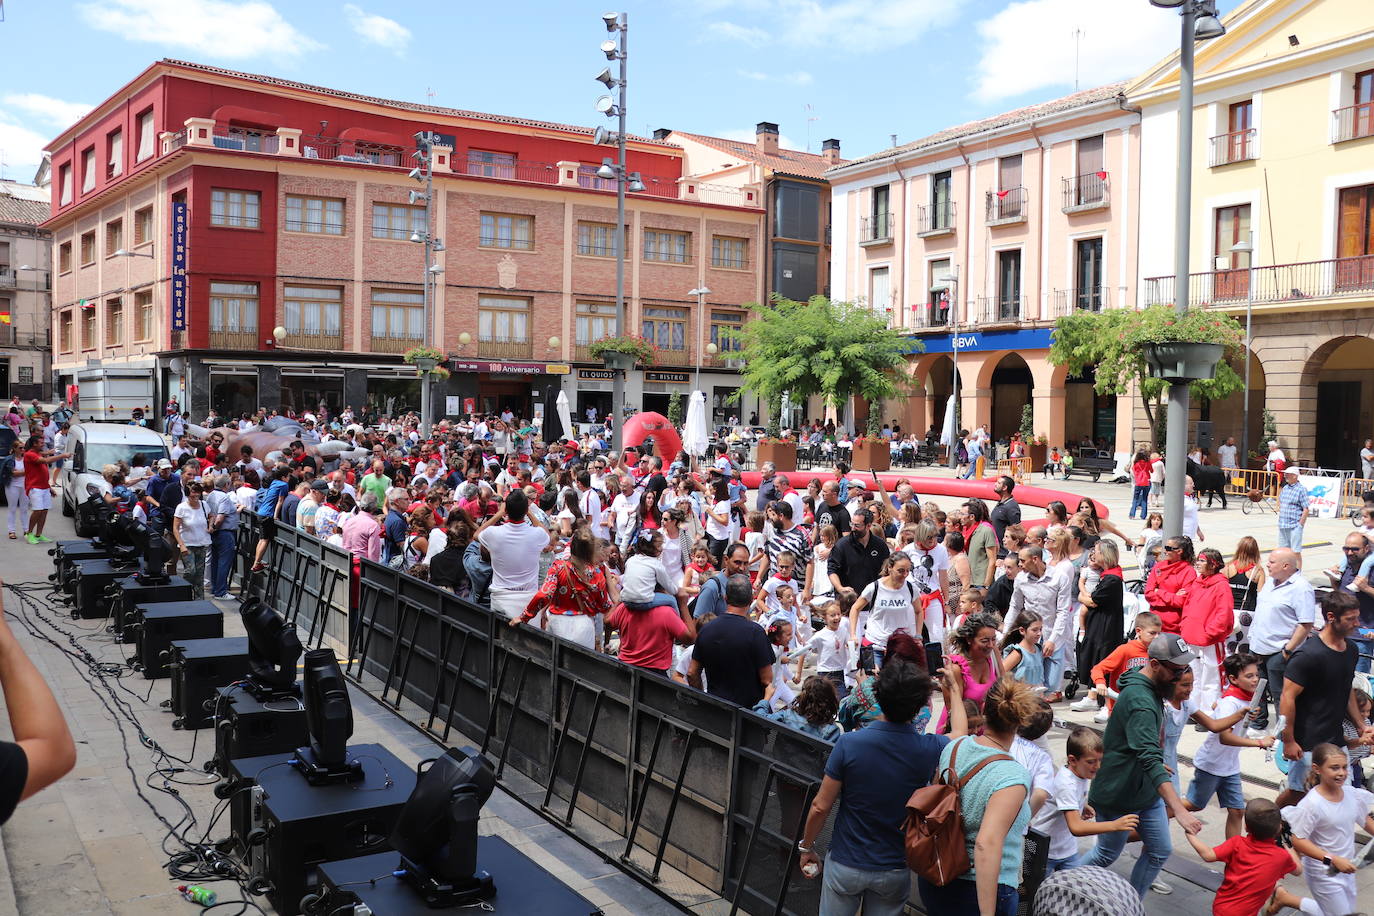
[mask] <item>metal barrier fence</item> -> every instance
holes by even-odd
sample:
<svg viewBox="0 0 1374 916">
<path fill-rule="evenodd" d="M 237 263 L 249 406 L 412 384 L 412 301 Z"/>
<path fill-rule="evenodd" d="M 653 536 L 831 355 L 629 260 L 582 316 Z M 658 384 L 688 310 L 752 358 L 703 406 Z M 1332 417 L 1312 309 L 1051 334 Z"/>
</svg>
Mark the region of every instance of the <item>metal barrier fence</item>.
<svg viewBox="0 0 1374 916">
<path fill-rule="evenodd" d="M 1225 490 L 1228 495 L 1244 495 L 1253 489 L 1270 496 L 1276 496 L 1281 482 L 1280 475 L 1272 471 L 1251 469 L 1233 469 L 1227 468 Z"/>
<path fill-rule="evenodd" d="M 1033 468 L 1032 459 L 1028 456 L 1016 458 L 1005 458 L 997 460 L 997 472 L 999 476 L 1010 476 L 1018 484 L 1026 483 L 1033 474 Z"/>
<path fill-rule="evenodd" d="M 268 569 L 255 574 L 250 569 L 261 527 L 246 514 L 240 527 L 239 556 L 250 589 L 307 632 L 311 647 L 347 634 L 346 673 L 358 686 L 445 745 L 471 741 L 492 759 L 503 787 L 686 906 L 703 886 L 730 903 L 729 913 L 814 914 L 819 910 L 820 883 L 801 876 L 795 850 L 832 746 L 664 677 L 555 638 L 534 627 L 508 628 L 506 618 L 407 574 L 364 559 L 356 565 L 347 553 L 291 527 L 278 526 L 264 558 Z M 1031 834 L 1022 878 L 1031 894 L 1044 874 L 1045 856 Z M 830 823 L 818 840 L 828 847 Z M 924 912 L 913 898 L 908 911 Z"/>
<path fill-rule="evenodd" d="M 1374 491 L 1374 479 L 1354 477 L 1348 477 L 1343 482 L 1341 492 L 1339 512 L 1342 516 L 1355 514 L 1365 505 L 1364 496 L 1366 492 Z"/>
</svg>

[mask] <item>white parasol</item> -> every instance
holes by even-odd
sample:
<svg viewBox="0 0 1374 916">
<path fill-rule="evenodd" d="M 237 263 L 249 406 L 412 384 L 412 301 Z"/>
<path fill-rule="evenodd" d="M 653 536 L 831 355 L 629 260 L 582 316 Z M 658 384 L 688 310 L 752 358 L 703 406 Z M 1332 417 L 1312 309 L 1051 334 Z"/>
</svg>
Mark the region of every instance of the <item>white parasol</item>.
<svg viewBox="0 0 1374 916">
<path fill-rule="evenodd" d="M 556 399 L 556 408 L 563 431 L 563 440 L 576 440 L 576 430 L 572 423 L 569 404 L 566 392 L 560 390 Z"/>
<path fill-rule="evenodd" d="M 703 456 L 707 450 L 708 436 L 706 418 L 705 397 L 701 391 L 694 391 L 690 398 L 683 434 L 683 447 L 690 455 Z"/>
<path fill-rule="evenodd" d="M 941 445 L 950 446 L 954 444 L 956 438 L 955 421 L 955 399 L 952 394 L 948 399 L 944 418 L 940 440 Z"/>
</svg>

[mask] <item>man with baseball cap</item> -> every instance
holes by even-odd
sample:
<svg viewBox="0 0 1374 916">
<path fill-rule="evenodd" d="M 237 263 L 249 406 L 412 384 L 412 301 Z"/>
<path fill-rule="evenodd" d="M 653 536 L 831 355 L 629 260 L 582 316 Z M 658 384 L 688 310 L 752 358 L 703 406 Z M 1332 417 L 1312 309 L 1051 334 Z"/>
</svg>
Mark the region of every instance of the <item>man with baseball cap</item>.
<svg viewBox="0 0 1374 916">
<path fill-rule="evenodd" d="M 1164 763 L 1160 737 L 1163 724 L 1163 702 L 1195 659 L 1197 653 L 1177 634 L 1160 634 L 1149 645 L 1146 667 L 1127 672 L 1119 681 L 1120 693 L 1103 737 L 1105 750 L 1101 766 L 1088 795 L 1099 823 L 1134 814 L 1139 819 L 1136 829 L 1144 847 L 1131 873 L 1129 882 L 1143 900 L 1172 851 L 1167 811 L 1172 811 L 1180 827 L 1189 833 L 1198 833 L 1202 823 L 1187 810 Z M 1099 834 L 1096 845 L 1083 864 L 1106 868 L 1118 859 L 1128 839 L 1129 830 Z"/>
<path fill-rule="evenodd" d="M 1309 494 L 1299 481 L 1298 468 L 1286 467 L 1282 475 L 1283 483 L 1279 493 L 1278 530 L 1278 547 L 1292 549 L 1301 558 L 1303 529 L 1308 517 Z"/>
</svg>

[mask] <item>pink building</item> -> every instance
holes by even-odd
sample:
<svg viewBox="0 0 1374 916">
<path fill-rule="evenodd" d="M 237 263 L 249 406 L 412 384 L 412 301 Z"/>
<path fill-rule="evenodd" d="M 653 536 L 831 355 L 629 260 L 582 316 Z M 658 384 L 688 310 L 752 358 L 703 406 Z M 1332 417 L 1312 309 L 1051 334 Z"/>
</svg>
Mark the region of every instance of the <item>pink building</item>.
<svg viewBox="0 0 1374 916">
<path fill-rule="evenodd" d="M 1126 106 L 1121 84 L 1112 84 L 953 128 L 843 165 L 826 173 L 832 184 L 834 240 L 831 280 L 834 298 L 867 301 L 924 346 L 910 358 L 915 393 L 902 404 L 890 404 L 884 418 L 920 432 L 941 422 L 958 362 L 961 426 L 987 423 L 995 439 L 1007 438 L 1020 427 L 1023 406 L 1033 405 L 1033 430 L 1057 445 L 1089 438 L 1118 453 L 1130 448 L 1130 409 L 1094 392 L 1091 378 L 1072 378 L 1046 360 L 1055 318 L 1079 309 L 1135 307 L 1140 115 Z"/>
</svg>

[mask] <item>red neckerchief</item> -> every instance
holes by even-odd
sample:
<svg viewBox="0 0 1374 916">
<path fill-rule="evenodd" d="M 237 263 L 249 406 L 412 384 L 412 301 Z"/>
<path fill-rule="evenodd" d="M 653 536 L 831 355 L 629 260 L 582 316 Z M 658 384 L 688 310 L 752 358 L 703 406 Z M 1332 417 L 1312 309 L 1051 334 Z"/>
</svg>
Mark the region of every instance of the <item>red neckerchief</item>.
<svg viewBox="0 0 1374 916">
<path fill-rule="evenodd" d="M 1106 569 L 1101 572 L 1101 576 L 1114 575 L 1124 580 L 1124 574 L 1122 568 L 1118 565 Z"/>
<path fill-rule="evenodd" d="M 1235 697 L 1240 699 L 1247 704 L 1251 702 L 1253 698 L 1253 693 L 1245 691 L 1232 683 L 1222 694 L 1223 697 Z"/>
<path fill-rule="evenodd" d="M 688 566 L 699 574 L 702 574 L 715 571 L 714 568 L 709 565 L 703 566 L 698 565 L 695 561 Z"/>
</svg>

